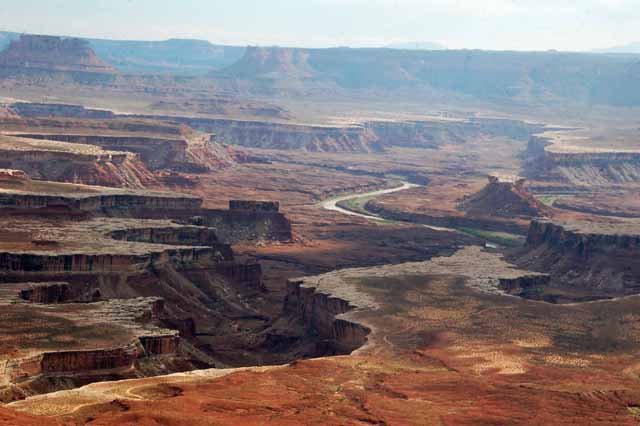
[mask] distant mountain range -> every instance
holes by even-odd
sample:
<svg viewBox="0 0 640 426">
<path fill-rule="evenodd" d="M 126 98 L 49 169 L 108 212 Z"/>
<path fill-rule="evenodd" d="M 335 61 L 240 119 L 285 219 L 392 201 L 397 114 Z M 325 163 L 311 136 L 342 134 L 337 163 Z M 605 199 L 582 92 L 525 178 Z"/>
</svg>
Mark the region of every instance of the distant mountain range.
<svg viewBox="0 0 640 426">
<path fill-rule="evenodd" d="M 386 48 L 404 50 L 445 50 L 448 48 L 441 44 L 430 42 L 406 42 L 404 43 L 395 43 L 385 46 Z"/>
</svg>

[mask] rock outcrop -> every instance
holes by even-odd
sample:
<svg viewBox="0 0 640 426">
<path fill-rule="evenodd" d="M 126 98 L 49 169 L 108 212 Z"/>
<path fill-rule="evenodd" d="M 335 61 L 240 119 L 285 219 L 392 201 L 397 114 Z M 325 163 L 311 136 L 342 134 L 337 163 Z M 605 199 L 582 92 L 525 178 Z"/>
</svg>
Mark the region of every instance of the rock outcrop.
<svg viewBox="0 0 640 426">
<path fill-rule="evenodd" d="M 33 303 L 48 304 L 63 303 L 69 301 L 69 284 L 61 282 L 62 283 L 42 283 L 29 285 L 29 288 L 20 291 L 20 298 Z"/>
<path fill-rule="evenodd" d="M 287 150 L 303 150 L 311 152 L 382 152 L 387 148 L 396 146 L 420 148 L 436 148 L 444 144 L 453 144 L 464 143 L 469 140 L 492 136 L 504 136 L 525 140 L 535 133 L 541 130 L 542 126 L 515 120 L 482 118 L 465 120 L 381 121 L 373 121 L 347 126 L 317 126 L 301 124 L 286 124 L 277 122 L 181 117 L 153 116 L 152 118 L 172 120 L 186 124 L 193 128 L 216 134 L 217 139 L 227 144 L 256 148 Z"/>
<path fill-rule="evenodd" d="M 0 54 L 0 76 L 30 80 L 51 79 L 63 78 L 75 82 L 91 84 L 107 84 L 113 82 L 117 75 L 117 71 L 97 57 L 87 42 L 79 39 L 36 35 L 22 35 L 19 40 L 12 41 L 8 48 Z"/>
<path fill-rule="evenodd" d="M 0 140 L 0 168 L 21 170 L 35 179 L 63 182 L 70 182 L 97 185 L 142 188 L 154 183 L 155 179 L 137 155 L 125 152 L 104 150 L 94 146 L 52 141 L 20 138 L 1 135 Z"/>
<path fill-rule="evenodd" d="M 328 352 L 339 354 L 348 354 L 365 345 L 370 329 L 358 323 L 339 318 L 342 315 L 356 308 L 347 301 L 318 291 L 312 286 L 305 285 L 304 280 L 294 280 L 287 281 L 287 295 L 285 301 L 285 312 L 300 318 L 311 331 L 318 334 L 328 348 Z"/>
<path fill-rule="evenodd" d="M 551 209 L 546 206 L 528 193 L 525 187 L 526 179 L 516 176 L 488 175 L 489 183 L 478 193 L 465 197 L 460 203 L 460 209 L 464 211 L 467 216 L 521 217 L 531 218 L 551 215 Z"/>
<path fill-rule="evenodd" d="M 17 134 L 16 137 L 31 139 L 56 141 L 86 145 L 93 145 L 98 146 L 105 150 L 130 152 L 137 154 L 142 162 L 151 170 L 171 169 L 184 167 L 187 162 L 187 142 L 183 139 L 158 138 L 139 136 L 80 135 L 76 134 L 32 134 Z"/>
<path fill-rule="evenodd" d="M 640 227 L 637 221 L 630 220 L 605 223 L 587 222 L 565 223 L 556 223 L 549 221 L 533 220 L 530 227 L 525 248 L 517 251 L 511 256 L 518 265 L 550 274 L 553 285 L 591 298 L 605 298 L 640 293 L 640 265 L 637 261 L 640 251 Z"/>
<path fill-rule="evenodd" d="M 530 141 L 526 153 L 527 157 L 524 169 L 527 176 L 538 180 L 559 182 L 574 187 L 610 186 L 615 185 L 640 182 L 640 151 L 634 150 L 622 150 L 566 146 L 554 143 L 551 139 L 543 137 L 533 137 Z"/>
</svg>

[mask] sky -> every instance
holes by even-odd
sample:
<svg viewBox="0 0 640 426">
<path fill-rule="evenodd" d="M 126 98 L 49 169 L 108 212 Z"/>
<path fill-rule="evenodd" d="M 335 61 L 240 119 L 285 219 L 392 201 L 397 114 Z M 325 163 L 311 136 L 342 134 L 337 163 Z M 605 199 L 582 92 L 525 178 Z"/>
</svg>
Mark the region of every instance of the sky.
<svg viewBox="0 0 640 426">
<path fill-rule="evenodd" d="M 44 34 L 118 39 L 159 40 L 170 38 L 198 38 L 221 44 L 246 45 L 273 45 L 311 47 L 345 46 L 370 47 L 406 42 L 436 42 L 451 48 L 506 50 L 558 50 L 581 51 L 627 44 L 640 40 L 640 0 L 0 0 L 0 30 Z"/>
</svg>

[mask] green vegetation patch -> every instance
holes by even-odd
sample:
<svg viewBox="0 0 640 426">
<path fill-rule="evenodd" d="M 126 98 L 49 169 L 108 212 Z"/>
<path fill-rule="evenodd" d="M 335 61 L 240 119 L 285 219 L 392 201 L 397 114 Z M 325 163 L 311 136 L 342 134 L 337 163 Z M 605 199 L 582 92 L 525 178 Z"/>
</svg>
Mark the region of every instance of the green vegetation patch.
<svg viewBox="0 0 640 426">
<path fill-rule="evenodd" d="M 521 235 L 503 232 L 489 231 L 480 229 L 460 227 L 462 228 L 456 228 L 461 232 L 479 238 L 485 239 L 489 242 L 508 247 L 519 247 L 524 245 L 526 238 Z"/>
</svg>

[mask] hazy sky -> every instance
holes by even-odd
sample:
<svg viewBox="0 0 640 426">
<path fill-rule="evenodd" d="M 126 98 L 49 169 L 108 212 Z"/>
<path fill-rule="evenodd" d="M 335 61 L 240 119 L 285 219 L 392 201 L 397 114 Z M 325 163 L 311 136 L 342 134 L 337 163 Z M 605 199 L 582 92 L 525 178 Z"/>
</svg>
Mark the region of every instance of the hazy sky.
<svg viewBox="0 0 640 426">
<path fill-rule="evenodd" d="M 522 50 L 587 50 L 640 41 L 640 0 L 0 0 L 0 29 L 10 31 L 123 39 L 201 38 L 216 43 L 247 45 L 281 45 L 314 47 L 333 46 L 379 46 L 397 42 L 424 41 L 439 42 L 451 48 L 511 49 Z"/>
</svg>

